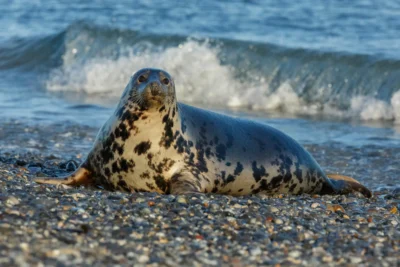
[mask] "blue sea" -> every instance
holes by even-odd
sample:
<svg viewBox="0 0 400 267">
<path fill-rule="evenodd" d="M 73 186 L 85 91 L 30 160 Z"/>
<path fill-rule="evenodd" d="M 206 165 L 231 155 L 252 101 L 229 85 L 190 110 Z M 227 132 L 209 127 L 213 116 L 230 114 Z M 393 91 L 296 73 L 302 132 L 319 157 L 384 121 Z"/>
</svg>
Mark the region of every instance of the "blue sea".
<svg viewBox="0 0 400 267">
<path fill-rule="evenodd" d="M 37 127 L 59 125 L 90 128 L 94 134 L 110 115 L 131 75 L 142 67 L 155 67 L 165 69 L 175 78 L 178 101 L 236 116 L 251 118 L 271 125 L 287 133 L 306 146 L 325 168 L 354 176 L 370 185 L 397 183 L 400 178 L 400 2 L 396 0 L 379 1 L 365 0 L 341 1 L 318 1 L 314 0 L 294 1 L 251 0 L 233 1 L 147 1 L 52 1 L 32 0 L 10 1 L 0 0 L 0 101 L 1 127 L 10 127 L 10 121 Z M 0 139 L 0 151 L 11 151 L 16 148 Z M 341 158 L 342 151 L 347 158 Z"/>
</svg>

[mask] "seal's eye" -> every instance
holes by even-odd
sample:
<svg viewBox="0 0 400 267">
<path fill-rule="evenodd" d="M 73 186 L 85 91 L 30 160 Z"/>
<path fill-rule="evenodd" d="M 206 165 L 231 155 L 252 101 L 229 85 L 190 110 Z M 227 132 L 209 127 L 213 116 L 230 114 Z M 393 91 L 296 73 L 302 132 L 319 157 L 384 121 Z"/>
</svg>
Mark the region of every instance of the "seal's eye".
<svg viewBox="0 0 400 267">
<path fill-rule="evenodd" d="M 140 75 L 138 79 L 138 82 L 141 83 L 145 82 L 147 79 L 145 76 L 141 75 Z"/>
<path fill-rule="evenodd" d="M 170 81 L 169 80 L 168 78 L 164 78 L 163 80 L 162 78 L 162 82 L 164 85 L 168 85 Z"/>
</svg>

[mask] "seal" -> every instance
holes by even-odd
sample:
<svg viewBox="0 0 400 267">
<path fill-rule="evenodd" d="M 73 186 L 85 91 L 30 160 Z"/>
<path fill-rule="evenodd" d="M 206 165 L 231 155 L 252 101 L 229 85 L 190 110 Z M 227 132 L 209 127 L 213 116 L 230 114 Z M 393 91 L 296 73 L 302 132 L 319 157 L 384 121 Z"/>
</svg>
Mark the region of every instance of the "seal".
<svg viewBox="0 0 400 267">
<path fill-rule="evenodd" d="M 49 184 L 82 185 L 93 184 L 109 190 L 120 190 L 130 192 L 156 192 L 164 194 L 213 193 L 236 195 L 245 195 L 261 193 L 270 195 L 281 194 L 345 194 L 356 191 L 360 192 L 367 197 L 371 197 L 371 191 L 351 177 L 334 174 L 326 175 L 310 154 L 296 141 L 282 132 L 267 125 L 248 120 L 223 115 L 177 102 L 174 81 L 168 73 L 162 70 L 145 68 L 139 71 L 132 76 L 122 95 L 121 99 L 114 113 L 100 130 L 92 148 L 86 159 L 74 174 L 61 178 L 38 178 L 35 182 Z"/>
</svg>

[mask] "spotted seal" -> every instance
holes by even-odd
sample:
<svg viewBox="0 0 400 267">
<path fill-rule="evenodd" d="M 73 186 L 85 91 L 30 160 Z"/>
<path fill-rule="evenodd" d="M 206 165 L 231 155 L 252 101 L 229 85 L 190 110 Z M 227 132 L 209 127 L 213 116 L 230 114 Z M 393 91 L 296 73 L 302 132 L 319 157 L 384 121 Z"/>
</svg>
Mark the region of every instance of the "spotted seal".
<svg viewBox="0 0 400 267">
<path fill-rule="evenodd" d="M 139 71 L 132 76 L 114 113 L 101 129 L 91 150 L 86 159 L 76 172 L 64 178 L 38 178 L 37 183 L 75 185 L 94 184 L 110 190 L 121 190 L 129 192 L 151 191 L 164 194 L 205 193 L 214 193 L 234 195 L 244 195 L 260 193 L 271 194 L 345 194 L 356 190 L 369 198 L 372 192 L 352 178 L 340 175 L 326 175 L 310 154 L 296 141 L 280 131 L 267 125 L 248 120 L 223 115 L 177 102 L 174 82 L 171 76 L 163 70 L 146 68 Z"/>
</svg>

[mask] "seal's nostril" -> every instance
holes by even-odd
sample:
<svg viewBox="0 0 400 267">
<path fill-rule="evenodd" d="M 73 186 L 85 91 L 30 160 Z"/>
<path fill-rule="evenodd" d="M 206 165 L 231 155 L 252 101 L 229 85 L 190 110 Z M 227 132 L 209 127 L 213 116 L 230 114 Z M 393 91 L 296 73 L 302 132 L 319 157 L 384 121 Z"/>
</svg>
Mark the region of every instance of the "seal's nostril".
<svg viewBox="0 0 400 267">
<path fill-rule="evenodd" d="M 150 84 L 150 91 L 151 95 L 156 96 L 157 96 L 161 94 L 161 89 L 159 84 L 154 82 Z"/>
<path fill-rule="evenodd" d="M 151 90 L 151 94 L 154 96 L 160 95 L 160 90 L 157 88 L 152 87 Z"/>
</svg>

